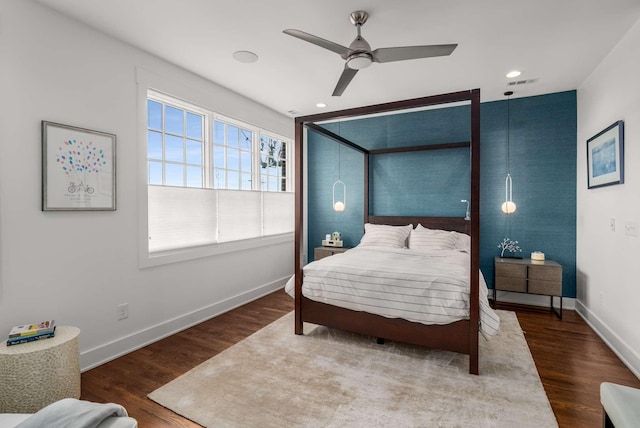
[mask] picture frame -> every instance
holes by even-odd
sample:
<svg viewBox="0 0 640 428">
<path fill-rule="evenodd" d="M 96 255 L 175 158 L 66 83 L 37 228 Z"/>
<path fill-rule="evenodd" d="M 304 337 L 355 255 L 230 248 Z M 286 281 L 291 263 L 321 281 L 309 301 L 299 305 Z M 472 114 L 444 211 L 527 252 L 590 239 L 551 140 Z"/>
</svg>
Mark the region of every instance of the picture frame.
<svg viewBox="0 0 640 428">
<path fill-rule="evenodd" d="M 42 211 L 116 211 L 116 135 L 42 120 Z"/>
<path fill-rule="evenodd" d="M 588 185 L 588 189 L 624 183 L 624 122 L 621 120 L 614 123 L 587 140 Z"/>
</svg>

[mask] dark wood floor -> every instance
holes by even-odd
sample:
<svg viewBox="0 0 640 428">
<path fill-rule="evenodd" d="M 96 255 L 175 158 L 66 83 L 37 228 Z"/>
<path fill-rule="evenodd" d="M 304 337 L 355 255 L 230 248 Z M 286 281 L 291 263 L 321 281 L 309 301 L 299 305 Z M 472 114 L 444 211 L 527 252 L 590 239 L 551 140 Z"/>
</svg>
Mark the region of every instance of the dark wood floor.
<svg viewBox="0 0 640 428">
<path fill-rule="evenodd" d="M 82 399 L 100 402 L 114 402 L 124 405 L 131 417 L 137 418 L 140 428 L 165 427 L 196 427 L 200 426 L 179 416 L 146 398 L 147 394 L 229 347 L 292 310 L 293 300 L 282 291 L 278 291 L 220 316 L 93 369 L 82 374 Z M 602 381 L 609 381 L 640 388 L 640 382 L 620 361 L 575 312 L 565 310 L 562 322 L 550 313 L 503 306 L 498 308 L 515 310 L 523 330 L 560 427 L 601 427 L 601 409 L 599 399 L 599 386 Z"/>
<path fill-rule="evenodd" d="M 607 381 L 640 388 L 640 381 L 603 342 L 576 312 L 564 310 L 562 321 L 549 312 L 525 310 L 506 305 L 499 305 L 498 308 L 515 310 L 548 397 L 560 427 L 602 427 L 602 413 L 599 394 L 600 383 Z"/>
</svg>

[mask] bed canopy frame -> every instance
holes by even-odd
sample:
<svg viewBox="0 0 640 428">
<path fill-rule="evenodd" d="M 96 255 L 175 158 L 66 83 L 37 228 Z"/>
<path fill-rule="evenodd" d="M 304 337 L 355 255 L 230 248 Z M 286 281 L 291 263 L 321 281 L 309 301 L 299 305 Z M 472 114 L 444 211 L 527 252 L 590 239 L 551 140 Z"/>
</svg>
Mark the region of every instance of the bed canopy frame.
<svg viewBox="0 0 640 428">
<path fill-rule="evenodd" d="M 295 300 L 295 334 L 303 334 L 303 323 L 308 322 L 390 340 L 452 351 L 469 355 L 469 373 L 478 374 L 479 292 L 479 233 L 480 177 L 480 89 L 457 92 L 299 117 L 295 118 L 295 240 L 294 246 Z M 470 272 L 470 309 L 469 318 L 444 325 L 428 325 L 346 309 L 311 300 L 302 295 L 303 239 L 304 197 L 303 144 L 305 127 L 364 154 L 364 222 L 380 224 L 401 225 L 421 223 L 424 227 L 462 232 L 471 235 Z M 380 154 L 430 150 L 437 150 L 468 147 L 470 152 L 470 221 L 460 217 L 425 217 L 375 216 L 369 215 L 369 157 Z M 470 141 L 430 145 L 368 150 L 316 124 L 320 121 L 347 119 L 359 116 L 450 104 L 460 102 L 470 103 Z"/>
</svg>

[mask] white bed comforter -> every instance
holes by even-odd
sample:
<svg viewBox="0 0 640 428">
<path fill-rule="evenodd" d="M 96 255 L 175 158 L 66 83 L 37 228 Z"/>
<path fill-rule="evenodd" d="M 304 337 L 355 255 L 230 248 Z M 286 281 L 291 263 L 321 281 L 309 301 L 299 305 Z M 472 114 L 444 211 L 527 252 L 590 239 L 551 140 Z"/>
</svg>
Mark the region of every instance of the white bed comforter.
<svg viewBox="0 0 640 428">
<path fill-rule="evenodd" d="M 425 324 L 445 324 L 469 318 L 469 254 L 459 250 L 441 250 L 430 253 L 401 249 L 357 247 L 344 253 L 335 255 L 310 263 L 303 268 L 302 294 L 309 299 L 353 310 L 369 312 L 391 318 L 400 318 Z M 487 285 L 480 271 L 480 332 L 487 338 L 496 334 L 499 328 L 500 318 L 489 305 Z M 295 280 L 293 276 L 285 286 L 285 291 L 293 297 Z"/>
</svg>

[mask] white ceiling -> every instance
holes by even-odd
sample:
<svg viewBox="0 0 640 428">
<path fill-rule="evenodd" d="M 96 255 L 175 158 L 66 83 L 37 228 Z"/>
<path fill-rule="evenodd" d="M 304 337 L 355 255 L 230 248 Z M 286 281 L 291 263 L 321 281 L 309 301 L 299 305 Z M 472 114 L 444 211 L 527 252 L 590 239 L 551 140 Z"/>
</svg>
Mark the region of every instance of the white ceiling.
<svg viewBox="0 0 640 428">
<path fill-rule="evenodd" d="M 640 0 L 276 0 L 36 0 L 41 3 L 139 48 L 145 50 L 285 114 L 292 109 L 300 115 L 475 88 L 481 88 L 482 101 L 505 99 L 503 93 L 510 88 L 520 97 L 576 89 L 640 17 Z M 412 45 L 459 43 L 451 56 L 372 65 L 359 72 L 341 97 L 330 96 L 345 65 L 339 55 L 282 33 L 285 28 L 298 29 L 346 46 L 355 38 L 356 31 L 349 20 L 349 13 L 363 9 L 371 15 L 361 31 L 373 48 Z M 260 57 L 258 62 L 248 64 L 235 61 L 231 54 L 239 49 L 253 51 Z M 517 80 L 536 80 L 532 83 L 508 87 L 505 74 L 514 69 L 522 70 L 522 75 Z M 328 103 L 327 109 L 316 108 L 316 102 Z"/>
</svg>

